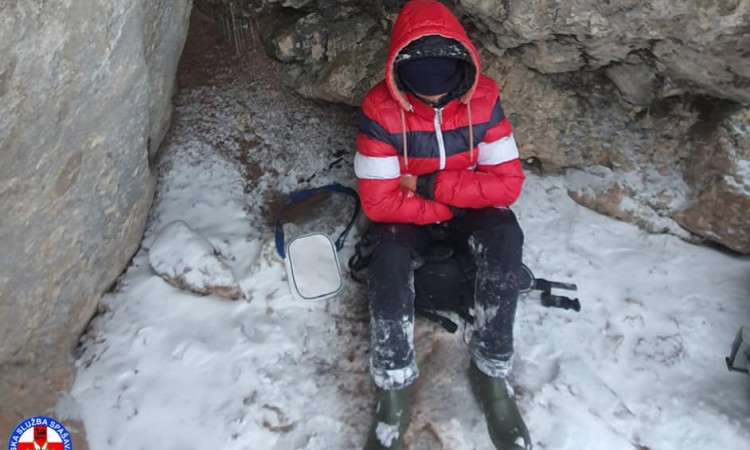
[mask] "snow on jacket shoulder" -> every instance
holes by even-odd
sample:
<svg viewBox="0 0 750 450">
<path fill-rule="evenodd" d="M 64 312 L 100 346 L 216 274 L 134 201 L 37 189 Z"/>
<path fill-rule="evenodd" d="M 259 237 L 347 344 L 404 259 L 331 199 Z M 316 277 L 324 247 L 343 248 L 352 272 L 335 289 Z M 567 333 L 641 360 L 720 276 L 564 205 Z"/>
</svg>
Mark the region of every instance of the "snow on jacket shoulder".
<svg viewBox="0 0 750 450">
<path fill-rule="evenodd" d="M 449 220 L 453 216 L 448 205 L 463 208 L 476 208 L 509 206 L 519 197 L 524 178 L 510 124 L 503 111 L 496 82 L 481 74 L 478 53 L 458 21 L 446 7 L 432 0 L 412 0 L 403 8 L 396 22 L 392 35 L 385 79 L 372 88 L 364 98 L 360 115 L 355 168 L 364 213 L 374 222 L 396 222 L 426 224 Z M 398 54 L 412 42 L 434 34 L 457 41 L 466 48 L 472 70 L 459 96 L 439 108 L 433 108 L 409 93 L 401 90 L 396 79 L 394 63 Z M 402 175 L 420 176 L 420 195 L 399 186 Z"/>
</svg>

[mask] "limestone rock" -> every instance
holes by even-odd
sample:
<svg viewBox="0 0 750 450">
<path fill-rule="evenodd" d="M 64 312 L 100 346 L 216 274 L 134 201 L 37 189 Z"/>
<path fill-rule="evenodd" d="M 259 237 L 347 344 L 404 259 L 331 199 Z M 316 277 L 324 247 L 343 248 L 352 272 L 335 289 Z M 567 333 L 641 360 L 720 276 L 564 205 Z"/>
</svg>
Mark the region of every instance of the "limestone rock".
<svg viewBox="0 0 750 450">
<path fill-rule="evenodd" d="M 329 20 L 316 13 L 309 13 L 273 36 L 271 45 L 275 54 L 280 61 L 290 64 L 290 68 L 284 73 L 282 81 L 303 95 L 328 101 L 352 104 L 360 102 L 366 91 L 379 80 L 377 76 L 383 73 L 382 62 L 385 58 L 387 42 L 378 22 L 367 14 L 360 14 L 340 20 Z"/>
<path fill-rule="evenodd" d="M 746 108 L 723 120 L 715 130 L 702 137 L 704 152 L 698 153 L 686 163 L 686 182 L 694 189 L 689 207 L 675 213 L 675 219 L 687 229 L 707 239 L 721 244 L 740 253 L 750 254 L 750 174 L 750 109 Z"/>
<path fill-rule="evenodd" d="M 625 221 L 632 222 L 635 218 L 631 211 L 622 206 L 631 201 L 634 194 L 633 190 L 616 182 L 612 182 L 598 190 L 569 190 L 569 194 L 576 202 L 601 213 Z"/>
<path fill-rule="evenodd" d="M 323 17 L 316 13 L 312 13 L 301 18 L 289 27 L 281 31 L 274 39 L 275 56 L 282 62 L 294 62 L 319 63 L 325 55 L 328 30 L 328 26 Z"/>
<path fill-rule="evenodd" d="M 578 203 L 603 214 L 636 224 L 642 228 L 653 233 L 671 233 L 692 241 L 691 235 L 683 230 L 669 215 L 676 205 L 683 204 L 686 197 L 686 186 L 673 176 L 664 176 L 650 168 L 642 167 L 631 172 L 619 173 L 602 166 L 592 166 L 583 170 L 571 169 L 566 172 L 566 178 L 569 196 Z"/>
<path fill-rule="evenodd" d="M 750 0 L 691 0 L 684 2 L 645 3 L 634 0 L 619 0 L 603 3 L 592 0 L 577 0 L 563 4 L 552 0 L 508 0 L 502 1 L 460 0 L 452 6 L 469 30 L 474 30 L 473 38 L 498 58 L 505 58 L 509 51 L 519 54 L 524 65 L 547 75 L 583 70 L 593 72 L 605 67 L 610 91 L 619 90 L 626 113 L 633 107 L 638 110 L 675 95 L 704 95 L 746 103 L 750 97 L 750 57 L 743 49 L 750 47 L 750 36 L 747 32 L 746 18 L 750 10 Z M 248 0 L 263 22 L 273 22 L 276 15 L 292 16 L 295 7 L 304 18 L 285 29 L 266 27 L 261 36 L 263 40 L 273 42 L 274 52 L 279 59 L 287 63 L 286 83 L 304 95 L 357 105 L 365 88 L 352 91 L 351 86 L 377 79 L 382 71 L 373 66 L 373 58 L 382 54 L 388 39 L 388 29 L 402 2 L 359 2 L 326 0 L 294 2 L 282 2 L 286 9 L 272 8 L 267 5 L 280 5 L 279 1 Z M 335 35 L 338 47 L 328 45 L 322 54 L 320 48 L 325 37 Z M 585 83 L 597 83 L 597 76 L 579 79 Z M 368 31 L 366 41 L 361 38 L 363 28 Z M 336 58 L 340 53 L 350 53 L 347 58 Z M 578 86 L 583 93 L 589 85 Z M 356 16 L 360 22 L 347 20 Z"/>
<path fill-rule="evenodd" d="M 746 191 L 737 191 L 731 182 L 722 180 L 702 191 L 694 197 L 693 205 L 685 210 L 675 214 L 675 218 L 686 228 L 710 241 L 716 242 L 739 253 L 750 254 L 750 230 L 748 232 L 747 213 L 750 209 L 750 194 Z"/>
<path fill-rule="evenodd" d="M 521 51 L 521 59 L 525 65 L 538 71 L 546 74 L 567 72 L 577 70 L 585 65 L 581 51 L 572 43 L 562 43 L 554 40 L 537 42 L 529 46 L 523 47 Z"/>
<path fill-rule="evenodd" d="M 687 85 L 691 91 L 698 92 L 743 103 L 750 103 L 750 58 L 746 52 L 750 46 L 750 34 L 746 32 L 728 37 L 719 37 L 709 44 L 692 46 L 673 39 L 661 40 L 654 47 L 653 51 L 658 65 L 666 76 L 675 82 Z"/>
<path fill-rule="evenodd" d="M 574 40 L 589 68 L 596 69 L 614 63 L 622 63 L 632 52 L 643 52 L 651 58 L 661 76 L 670 78 L 689 91 L 747 103 L 750 95 L 750 58 L 744 50 L 750 47 L 750 36 L 747 32 L 747 18 L 750 11 L 750 0 L 690 0 L 683 2 L 642 2 L 635 0 L 615 0 L 605 3 L 594 0 L 576 0 L 562 4 L 553 0 L 508 0 L 501 2 L 478 0 L 458 0 L 457 10 L 466 13 L 465 22 L 473 24 L 479 29 L 479 38 L 489 50 L 516 49 L 531 43 L 557 41 L 563 43 Z"/>
<path fill-rule="evenodd" d="M 541 161 L 545 171 L 554 171 L 564 167 L 571 167 L 583 162 L 578 157 L 569 155 L 559 144 L 568 127 L 568 117 L 575 115 L 579 109 L 577 101 L 573 94 L 557 88 L 550 79 L 526 67 L 516 56 L 508 54 L 499 58 L 491 58 L 484 52 L 480 55 L 485 62 L 484 73 L 497 81 L 501 89 L 500 96 L 505 111 L 514 127 L 514 132 L 523 158 L 534 157 Z"/>
<path fill-rule="evenodd" d="M 68 387 L 72 379 L 71 354 L 84 327 L 94 313 L 101 294 L 112 286 L 139 244 L 155 186 L 150 164 L 169 124 L 174 75 L 187 30 L 190 2 L 171 0 L 83 0 L 72 2 L 5 1 L 0 8 L 0 220 L 0 240 L 3 250 L 0 267 L 0 388 L 0 430 L 10 430 L 20 419 L 46 411 Z"/>
<path fill-rule="evenodd" d="M 499 58 L 490 58 L 483 51 L 484 73 L 496 80 L 501 89 L 500 96 L 505 111 L 514 127 L 514 132 L 523 158 L 533 157 L 539 160 L 545 172 L 559 172 L 566 168 L 575 167 L 579 168 L 598 165 L 616 167 L 626 170 L 632 169 L 633 141 L 643 140 L 641 131 L 629 130 L 630 116 L 614 103 L 610 91 L 590 88 L 588 98 L 582 97 L 573 90 L 561 86 L 552 79 L 526 67 L 516 55 L 509 53 Z"/>
<path fill-rule="evenodd" d="M 633 57 L 627 58 L 625 63 L 613 65 L 605 70 L 606 75 L 614 84 L 620 93 L 626 101 L 635 105 L 644 106 L 650 105 L 653 101 L 655 97 L 660 84 L 660 81 L 654 69 L 650 67 L 639 57 L 632 55 Z"/>
<path fill-rule="evenodd" d="M 219 253 L 206 238 L 181 221 L 176 221 L 166 225 L 158 234 L 151 245 L 149 252 L 149 262 L 151 266 L 158 275 L 173 286 L 201 295 L 215 295 L 228 299 L 235 300 L 243 297 L 242 291 L 231 269 L 222 259 Z"/>
</svg>

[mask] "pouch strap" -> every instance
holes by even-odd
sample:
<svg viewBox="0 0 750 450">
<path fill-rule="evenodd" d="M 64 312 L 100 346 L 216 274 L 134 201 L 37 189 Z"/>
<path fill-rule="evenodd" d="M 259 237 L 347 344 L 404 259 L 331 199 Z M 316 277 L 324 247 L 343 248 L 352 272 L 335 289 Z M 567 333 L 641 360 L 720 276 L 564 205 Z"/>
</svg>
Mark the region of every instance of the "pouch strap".
<svg viewBox="0 0 750 450">
<path fill-rule="evenodd" d="M 337 183 L 295 191 L 289 194 L 286 199 L 283 206 L 287 206 L 307 199 L 320 191 L 346 195 L 353 198 L 355 206 L 351 218 L 342 232 L 335 241 L 336 250 L 339 251 L 343 248 L 347 237 L 356 220 L 360 210 L 359 198 L 357 192 L 353 189 Z M 282 220 L 278 214 L 275 223 L 275 242 L 277 252 L 282 259 L 285 259 L 285 239 Z"/>
</svg>

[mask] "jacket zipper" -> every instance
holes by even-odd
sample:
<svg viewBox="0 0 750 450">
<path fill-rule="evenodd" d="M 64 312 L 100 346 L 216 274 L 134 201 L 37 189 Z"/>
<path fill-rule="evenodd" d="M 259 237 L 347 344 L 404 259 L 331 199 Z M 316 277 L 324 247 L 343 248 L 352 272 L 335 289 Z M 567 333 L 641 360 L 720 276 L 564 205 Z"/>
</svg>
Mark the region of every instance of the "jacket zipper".
<svg viewBox="0 0 750 450">
<path fill-rule="evenodd" d="M 439 170 L 443 170 L 446 165 L 446 155 L 444 141 L 441 127 L 442 121 L 442 108 L 434 108 L 436 112 L 435 116 L 434 121 L 435 130 L 438 143 L 440 160 Z"/>
</svg>

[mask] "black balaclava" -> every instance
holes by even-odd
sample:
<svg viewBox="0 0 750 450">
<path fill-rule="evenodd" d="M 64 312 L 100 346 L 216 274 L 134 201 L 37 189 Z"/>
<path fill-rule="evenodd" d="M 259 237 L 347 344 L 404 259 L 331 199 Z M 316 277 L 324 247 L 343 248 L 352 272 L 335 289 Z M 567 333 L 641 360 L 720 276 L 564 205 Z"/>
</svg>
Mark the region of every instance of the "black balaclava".
<svg viewBox="0 0 750 450">
<path fill-rule="evenodd" d="M 448 93 L 436 106 L 443 106 L 452 100 L 459 97 L 469 90 L 476 73 L 469 51 L 458 41 L 437 35 L 428 35 L 416 40 L 401 50 L 395 60 L 398 83 L 403 90 L 422 95 L 436 95 Z"/>
<path fill-rule="evenodd" d="M 417 59 L 407 60 L 401 63 L 398 67 L 398 72 L 399 78 L 406 88 L 413 93 L 428 96 L 443 94 L 451 92 L 457 88 L 461 82 L 464 74 L 463 61 L 455 58 L 437 57 L 426 57 Z"/>
</svg>

